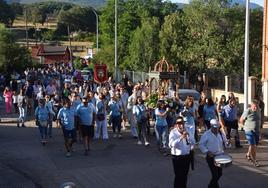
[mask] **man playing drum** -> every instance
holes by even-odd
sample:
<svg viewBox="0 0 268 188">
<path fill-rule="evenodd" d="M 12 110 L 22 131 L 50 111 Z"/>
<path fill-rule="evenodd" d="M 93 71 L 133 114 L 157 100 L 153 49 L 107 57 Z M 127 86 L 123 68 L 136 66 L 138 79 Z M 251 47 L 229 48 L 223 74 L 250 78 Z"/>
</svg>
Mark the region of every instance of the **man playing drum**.
<svg viewBox="0 0 268 188">
<path fill-rule="evenodd" d="M 212 178 L 208 186 L 208 188 L 219 188 L 218 180 L 219 180 L 222 175 L 222 167 L 216 164 L 214 158 L 216 156 L 220 155 L 224 153 L 224 149 L 228 146 L 227 140 L 225 134 L 224 134 L 219 130 L 220 126 L 218 120 L 214 119 L 213 118 L 210 122 L 211 128 L 204 133 L 201 138 L 199 143 L 199 147 L 202 153 L 206 154 L 206 160 L 210 169 L 212 176 Z"/>
</svg>

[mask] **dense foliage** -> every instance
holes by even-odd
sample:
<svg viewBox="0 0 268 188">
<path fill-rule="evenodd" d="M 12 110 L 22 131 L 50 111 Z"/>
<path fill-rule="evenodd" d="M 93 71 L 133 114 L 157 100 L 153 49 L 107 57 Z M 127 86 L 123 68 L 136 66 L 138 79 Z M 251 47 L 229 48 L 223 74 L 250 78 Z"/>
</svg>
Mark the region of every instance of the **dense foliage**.
<svg viewBox="0 0 268 188">
<path fill-rule="evenodd" d="M 230 6 L 229 0 L 194 0 L 182 9 L 178 9 L 175 5 L 169 2 L 158 0 L 132 0 L 126 1 L 122 0 L 118 0 L 118 44 L 119 66 L 123 69 L 127 69 L 147 71 L 151 65 L 164 56 L 171 63 L 180 67 L 180 70 L 186 70 L 189 72 L 202 72 L 208 69 L 213 69 L 227 73 L 237 73 L 242 72 L 244 59 L 244 41 L 245 19 L 245 7 L 239 6 Z M 110 64 L 112 68 L 114 61 L 114 55 L 113 51 L 114 39 L 114 0 L 109 0 L 107 6 L 103 9 L 100 19 L 101 38 L 102 48 L 97 57 L 104 63 Z M 250 41 L 250 71 L 251 75 L 259 75 L 261 71 L 262 31 L 262 25 L 263 13 L 261 9 L 252 9 L 251 14 Z"/>
<path fill-rule="evenodd" d="M 118 0 L 118 61 L 120 69 L 127 69 L 141 71 L 147 71 L 160 59 L 164 57 L 171 63 L 179 66 L 180 70 L 194 74 L 208 70 L 215 70 L 215 72 L 240 74 L 243 71 L 244 53 L 245 11 L 245 7 L 237 5 L 231 5 L 231 0 L 192 0 L 190 4 L 186 5 L 181 9 L 169 1 L 157 0 Z M 21 6 L 20 4 L 7 5 L 3 0 L 0 0 L 0 21 L 6 25 L 12 24 L 16 15 L 21 15 L 27 11 L 28 19 L 35 23 L 39 23 L 44 24 L 48 18 L 53 18 L 58 21 L 57 28 L 41 30 L 40 37 L 45 40 L 58 40 L 67 39 L 67 28 L 69 25 L 70 31 L 78 33 L 76 40 L 95 40 L 92 35 L 96 33 L 96 17 L 91 7 L 83 7 L 72 4 L 55 2 L 44 2 Z M 96 12 L 99 16 L 100 40 L 100 49 L 94 61 L 108 64 L 110 72 L 114 70 L 114 56 L 115 0 L 108 0 L 106 6 Z M 260 76 L 261 69 L 262 33 L 263 11 L 260 9 L 251 9 L 250 44 L 250 74 Z M 32 36 L 36 33 L 34 28 Z"/>
<path fill-rule="evenodd" d="M 27 67 L 32 65 L 30 56 L 29 52 L 25 47 L 21 47 L 17 44 L 15 42 L 13 34 L 7 29 L 2 25 L 0 23 L 0 71 L 4 73 L 9 73 L 14 71 L 15 70 L 19 72 Z"/>
</svg>

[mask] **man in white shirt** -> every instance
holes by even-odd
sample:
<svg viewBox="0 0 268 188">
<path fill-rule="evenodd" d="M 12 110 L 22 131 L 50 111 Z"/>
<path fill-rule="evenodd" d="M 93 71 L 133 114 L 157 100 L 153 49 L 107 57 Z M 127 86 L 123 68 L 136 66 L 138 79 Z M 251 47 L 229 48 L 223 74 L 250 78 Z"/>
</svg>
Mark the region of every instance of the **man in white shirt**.
<svg viewBox="0 0 268 188">
<path fill-rule="evenodd" d="M 212 176 L 212 178 L 208 186 L 208 188 L 219 188 L 219 186 L 218 182 L 220 178 L 222 175 L 222 168 L 215 165 L 214 157 L 216 156 L 224 153 L 224 149 L 228 146 L 228 143 L 225 134 L 224 134 L 219 130 L 220 126 L 219 122 L 215 119 L 211 119 L 210 122 L 211 128 L 204 133 L 201 138 L 199 143 L 199 147 L 202 153 L 206 154 L 206 160 L 210 169 Z"/>
<path fill-rule="evenodd" d="M 189 170 L 191 159 L 190 153 L 192 144 L 195 142 L 193 138 L 189 137 L 189 133 L 187 133 L 184 127 L 184 122 L 183 117 L 178 117 L 174 126 L 169 135 L 169 147 L 171 148 L 171 152 L 174 171 L 175 175 L 174 184 L 174 188 L 186 188 L 187 186 L 187 178 Z"/>
</svg>

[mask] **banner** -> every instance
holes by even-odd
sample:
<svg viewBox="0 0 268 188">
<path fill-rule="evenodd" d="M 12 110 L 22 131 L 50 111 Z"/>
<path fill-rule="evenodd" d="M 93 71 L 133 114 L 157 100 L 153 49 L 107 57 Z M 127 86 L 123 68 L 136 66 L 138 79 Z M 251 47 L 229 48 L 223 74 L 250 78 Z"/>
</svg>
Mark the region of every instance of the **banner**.
<svg viewBox="0 0 268 188">
<path fill-rule="evenodd" d="M 107 81 L 108 77 L 107 79 L 107 65 L 105 64 L 95 64 L 94 67 L 94 81 L 98 83 L 102 83 L 106 81 Z"/>
</svg>

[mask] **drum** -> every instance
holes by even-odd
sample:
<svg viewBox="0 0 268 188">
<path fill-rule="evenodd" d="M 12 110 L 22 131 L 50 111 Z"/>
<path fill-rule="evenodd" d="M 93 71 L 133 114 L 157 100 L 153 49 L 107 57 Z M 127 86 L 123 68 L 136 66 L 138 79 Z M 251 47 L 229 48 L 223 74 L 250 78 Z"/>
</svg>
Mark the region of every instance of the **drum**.
<svg viewBox="0 0 268 188">
<path fill-rule="evenodd" d="M 227 167 L 231 165 L 232 163 L 232 157 L 230 155 L 226 154 L 221 154 L 219 155 L 218 155 L 214 157 L 215 163 L 215 165 L 222 168 L 223 167 Z"/>
</svg>

